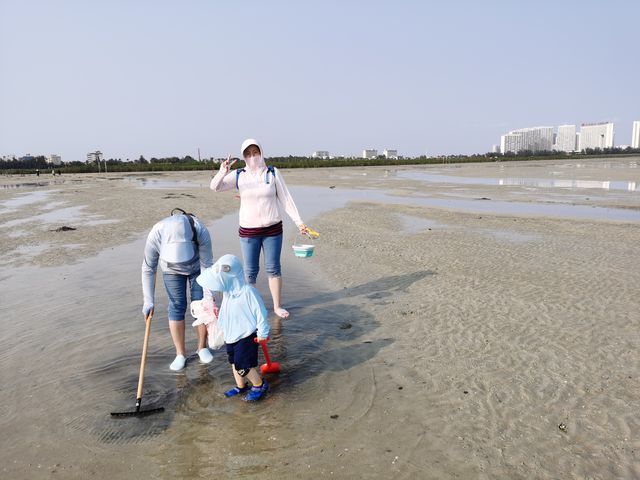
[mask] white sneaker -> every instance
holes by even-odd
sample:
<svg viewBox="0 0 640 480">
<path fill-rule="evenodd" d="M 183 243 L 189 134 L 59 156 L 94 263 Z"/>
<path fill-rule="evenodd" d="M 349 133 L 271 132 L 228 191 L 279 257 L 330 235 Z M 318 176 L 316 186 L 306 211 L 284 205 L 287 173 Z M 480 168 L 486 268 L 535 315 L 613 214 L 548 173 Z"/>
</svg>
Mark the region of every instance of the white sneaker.
<svg viewBox="0 0 640 480">
<path fill-rule="evenodd" d="M 186 363 L 186 358 L 182 355 L 177 355 L 174 360 L 171 364 L 169 368 L 173 371 L 179 371 L 183 369 L 185 367 Z"/>
<path fill-rule="evenodd" d="M 200 359 L 201 363 L 208 364 L 213 360 L 213 357 L 208 348 L 204 347 L 206 348 L 203 348 L 198 351 L 198 355 Z"/>
</svg>

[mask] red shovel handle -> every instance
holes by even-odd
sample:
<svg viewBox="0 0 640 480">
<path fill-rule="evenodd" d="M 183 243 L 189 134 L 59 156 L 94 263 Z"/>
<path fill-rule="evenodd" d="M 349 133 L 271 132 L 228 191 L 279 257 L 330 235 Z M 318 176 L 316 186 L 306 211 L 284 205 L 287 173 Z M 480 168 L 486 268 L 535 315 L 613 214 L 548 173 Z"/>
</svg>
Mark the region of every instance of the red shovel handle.
<svg viewBox="0 0 640 480">
<path fill-rule="evenodd" d="M 267 365 L 270 365 L 271 363 L 270 359 L 266 345 L 267 340 L 260 341 L 259 342 L 257 338 L 254 338 L 254 342 L 259 343 L 260 343 L 266 362 Z"/>
</svg>

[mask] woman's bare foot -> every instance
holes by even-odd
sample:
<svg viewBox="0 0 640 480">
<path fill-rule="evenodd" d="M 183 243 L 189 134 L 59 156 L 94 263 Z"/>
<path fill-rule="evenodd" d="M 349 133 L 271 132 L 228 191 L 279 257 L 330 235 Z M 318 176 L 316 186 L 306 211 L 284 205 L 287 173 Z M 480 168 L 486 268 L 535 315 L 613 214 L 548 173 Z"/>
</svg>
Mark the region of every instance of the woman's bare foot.
<svg viewBox="0 0 640 480">
<path fill-rule="evenodd" d="M 274 308 L 274 313 L 279 317 L 284 319 L 289 317 L 289 312 L 285 309 L 280 307 L 278 308 Z"/>
</svg>

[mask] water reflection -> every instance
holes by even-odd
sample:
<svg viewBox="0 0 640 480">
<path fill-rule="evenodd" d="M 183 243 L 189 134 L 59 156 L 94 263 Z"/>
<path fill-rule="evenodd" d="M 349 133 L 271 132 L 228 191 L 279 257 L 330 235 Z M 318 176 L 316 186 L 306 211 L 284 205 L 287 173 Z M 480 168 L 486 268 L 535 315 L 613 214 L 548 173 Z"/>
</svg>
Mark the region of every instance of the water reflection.
<svg viewBox="0 0 640 480">
<path fill-rule="evenodd" d="M 81 179 L 60 179 L 58 180 L 42 181 L 11 184 L 4 184 L 0 185 L 0 189 L 4 190 L 9 189 L 31 188 L 34 187 L 42 187 L 54 185 L 58 185 L 68 183 L 81 183 L 84 181 Z"/>
<path fill-rule="evenodd" d="M 139 177 L 134 178 L 126 178 L 123 180 L 137 183 L 137 186 L 144 189 L 168 189 L 191 188 L 208 188 L 210 182 L 199 183 L 183 180 L 168 180 L 164 179 L 160 180 L 151 178 Z"/>
<path fill-rule="evenodd" d="M 377 202 L 396 205 L 414 205 L 478 213 L 517 215 L 548 216 L 555 218 L 579 218 L 597 220 L 611 220 L 640 222 L 640 211 L 632 209 L 598 207 L 589 205 L 548 203 L 542 198 L 540 203 L 530 202 L 502 201 L 480 201 L 472 199 L 446 198 L 440 198 L 414 194 L 406 196 L 391 195 L 379 190 L 333 189 L 317 187 L 290 187 L 302 216 L 306 219 L 332 209 L 344 207 L 350 201 L 364 201 Z"/>
<path fill-rule="evenodd" d="M 519 178 L 465 177 L 450 175 L 428 173 L 410 170 L 398 172 L 398 176 L 402 178 L 417 180 L 432 183 L 441 183 L 463 185 L 511 186 L 521 186 L 543 188 L 591 189 L 621 190 L 632 192 L 639 192 L 638 182 L 632 181 L 601 181 L 569 179 Z"/>
<path fill-rule="evenodd" d="M 551 179 L 519 178 L 500 178 L 497 184 L 503 186 L 521 186 L 547 188 L 591 189 L 622 190 L 633 192 L 637 191 L 637 182 L 609 181 L 577 180 Z"/>
</svg>

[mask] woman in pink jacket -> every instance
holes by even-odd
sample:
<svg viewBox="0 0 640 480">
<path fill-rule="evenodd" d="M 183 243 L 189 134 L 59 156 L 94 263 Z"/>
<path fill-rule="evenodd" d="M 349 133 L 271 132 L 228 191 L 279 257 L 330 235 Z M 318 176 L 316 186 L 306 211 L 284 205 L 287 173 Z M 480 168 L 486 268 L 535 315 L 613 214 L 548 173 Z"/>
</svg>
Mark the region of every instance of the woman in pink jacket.
<svg viewBox="0 0 640 480">
<path fill-rule="evenodd" d="M 217 192 L 234 189 L 239 191 L 241 201 L 239 215 L 239 230 L 241 249 L 244 260 L 245 275 L 248 283 L 255 284 L 259 270 L 260 251 L 264 250 L 265 269 L 269 275 L 268 282 L 273 301 L 274 311 L 280 318 L 288 318 L 289 312 L 282 307 L 281 300 L 282 279 L 280 259 L 283 235 L 282 220 L 278 207 L 278 203 L 294 222 L 301 233 L 307 233 L 307 228 L 301 218 L 279 170 L 265 164 L 263 148 L 255 139 L 247 139 L 242 143 L 241 151 L 246 164 L 246 168 L 230 170 L 235 161 L 229 158 L 222 162 L 220 169 L 211 181 L 210 188 Z"/>
</svg>

